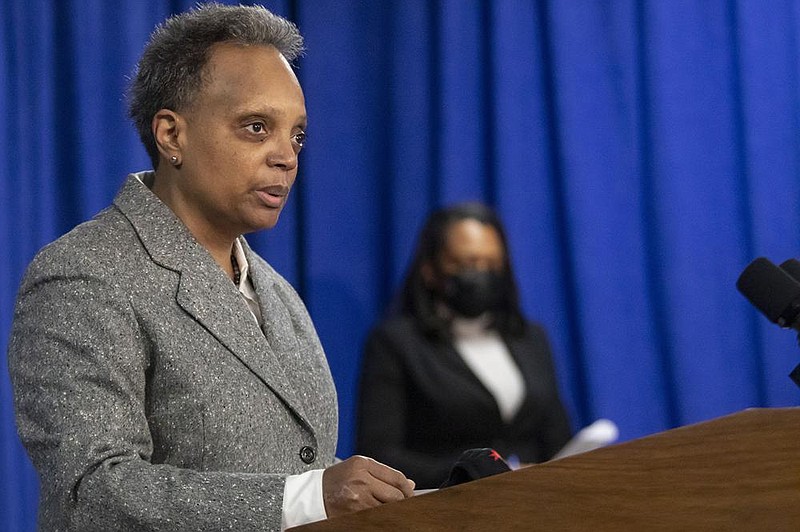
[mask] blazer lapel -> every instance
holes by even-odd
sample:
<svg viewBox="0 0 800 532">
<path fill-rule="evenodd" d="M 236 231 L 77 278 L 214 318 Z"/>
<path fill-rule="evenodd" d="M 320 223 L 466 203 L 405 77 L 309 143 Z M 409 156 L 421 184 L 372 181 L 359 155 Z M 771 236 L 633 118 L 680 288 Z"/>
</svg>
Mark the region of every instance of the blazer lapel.
<svg viewBox="0 0 800 532">
<path fill-rule="evenodd" d="M 298 334 L 286 304 L 280 297 L 280 291 L 276 286 L 275 273 L 261 265 L 262 261 L 250 248 L 245 239 L 241 238 L 242 245 L 250 267 L 249 274 L 257 296 L 263 318 L 261 332 L 274 353 L 280 354 L 279 364 L 286 377 L 280 382 L 287 386 L 290 381 L 292 385 L 285 390 L 286 394 L 295 398 L 294 404 L 299 411 L 304 404 L 309 406 L 308 412 L 314 411 L 310 403 L 317 399 L 312 389 L 307 394 L 302 391 L 306 383 L 303 378 L 308 372 L 309 357 L 305 350 L 312 349 L 308 346 L 301 346 L 298 340 Z M 306 420 L 310 421 L 311 417 L 305 416 Z"/>
<path fill-rule="evenodd" d="M 281 338 L 281 330 L 270 331 L 271 335 L 261 331 L 236 287 L 210 255 L 194 238 L 178 217 L 135 176 L 130 176 L 113 203 L 127 216 L 154 262 L 181 274 L 176 299 L 179 305 L 268 386 L 298 417 L 308 428 L 312 428 L 301 408 L 291 383 L 285 374 L 279 354 L 291 338 Z M 281 309 L 270 309 L 272 313 L 265 313 L 262 307 L 265 324 L 281 314 Z M 142 178 L 147 179 L 149 173 L 143 173 Z"/>
<path fill-rule="evenodd" d="M 311 426 L 294 391 L 294 384 L 287 376 L 283 367 L 283 359 L 280 355 L 286 353 L 283 345 L 292 339 L 281 339 L 278 334 L 266 335 L 258 326 L 241 295 L 232 283 L 216 264 L 214 265 L 221 279 L 210 279 L 210 274 L 215 272 L 184 270 L 181 274 L 181 279 L 176 301 L 235 356 L 260 378 L 311 429 Z M 269 314 L 265 313 L 262 306 L 262 315 L 265 319 L 265 325 L 273 320 L 273 316 L 280 315 L 280 309 Z"/>
</svg>

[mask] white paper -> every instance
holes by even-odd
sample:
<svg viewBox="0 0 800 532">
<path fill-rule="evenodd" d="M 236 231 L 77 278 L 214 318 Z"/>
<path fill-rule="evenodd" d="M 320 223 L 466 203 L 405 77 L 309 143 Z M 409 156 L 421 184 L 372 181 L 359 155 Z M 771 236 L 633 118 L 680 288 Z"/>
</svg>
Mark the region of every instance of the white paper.
<svg viewBox="0 0 800 532">
<path fill-rule="evenodd" d="M 590 425 L 584 428 L 575 435 L 552 459 L 557 459 L 593 450 L 607 445 L 616 441 L 619 434 L 618 427 L 611 421 L 607 419 L 599 419 Z"/>
</svg>

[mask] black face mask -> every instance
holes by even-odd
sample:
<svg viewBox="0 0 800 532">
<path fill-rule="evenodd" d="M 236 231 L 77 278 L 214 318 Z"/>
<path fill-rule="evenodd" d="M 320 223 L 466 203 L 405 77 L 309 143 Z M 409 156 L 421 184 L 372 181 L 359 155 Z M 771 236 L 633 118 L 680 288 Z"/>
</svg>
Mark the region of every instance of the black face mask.
<svg viewBox="0 0 800 532">
<path fill-rule="evenodd" d="M 488 311 L 496 309 L 504 296 L 504 277 L 495 271 L 467 270 L 457 274 L 449 275 L 444 278 L 442 289 L 442 296 L 447 306 L 457 313 L 465 317 L 474 318 Z"/>
</svg>

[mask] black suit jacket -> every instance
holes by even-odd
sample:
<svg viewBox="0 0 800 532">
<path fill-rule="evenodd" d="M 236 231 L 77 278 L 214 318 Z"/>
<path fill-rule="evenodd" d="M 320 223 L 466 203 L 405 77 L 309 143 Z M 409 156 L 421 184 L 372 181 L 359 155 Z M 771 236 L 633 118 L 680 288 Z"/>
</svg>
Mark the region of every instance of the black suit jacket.
<svg viewBox="0 0 800 532">
<path fill-rule="evenodd" d="M 504 339 L 525 380 L 526 396 L 512 423 L 502 421 L 495 399 L 465 363 L 451 343 L 433 342 L 424 335 L 413 318 L 400 316 L 381 323 L 370 334 L 365 347 L 358 408 L 357 450 L 402 471 L 421 488 L 437 487 L 447 478 L 450 468 L 463 450 L 480 447 L 492 447 L 505 456 L 516 454 L 522 462 L 537 463 L 551 458 L 570 438 L 571 432 L 567 416 L 560 399 L 548 341 L 542 327 L 533 323 L 527 324 L 523 336 Z"/>
</svg>

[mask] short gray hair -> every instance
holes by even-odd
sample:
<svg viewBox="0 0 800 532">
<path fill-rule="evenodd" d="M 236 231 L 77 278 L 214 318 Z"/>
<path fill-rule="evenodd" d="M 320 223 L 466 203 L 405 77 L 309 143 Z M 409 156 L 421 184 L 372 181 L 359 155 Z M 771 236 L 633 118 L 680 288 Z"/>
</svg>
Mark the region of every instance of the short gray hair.
<svg viewBox="0 0 800 532">
<path fill-rule="evenodd" d="M 211 47 L 217 43 L 230 42 L 246 45 L 274 46 L 290 63 L 303 53 L 303 40 L 296 26 L 291 22 L 271 12 L 262 6 L 226 6 L 215 3 L 199 4 L 191 10 L 171 17 L 157 26 L 151 35 L 140 60 L 128 94 L 130 116 L 155 168 L 158 164 L 159 154 L 151 128 L 152 120 L 158 110 L 164 108 L 179 111 L 190 106 L 203 84 L 203 71 L 209 59 Z"/>
</svg>

